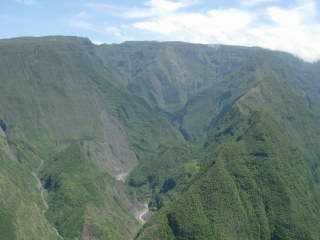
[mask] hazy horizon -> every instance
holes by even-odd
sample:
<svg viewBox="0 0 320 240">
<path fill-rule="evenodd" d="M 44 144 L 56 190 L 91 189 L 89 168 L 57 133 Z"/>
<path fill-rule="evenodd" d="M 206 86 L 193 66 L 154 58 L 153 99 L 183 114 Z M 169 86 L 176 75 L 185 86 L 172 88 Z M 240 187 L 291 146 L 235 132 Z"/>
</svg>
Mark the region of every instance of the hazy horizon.
<svg viewBox="0 0 320 240">
<path fill-rule="evenodd" d="M 320 59 L 320 28 L 319 3 L 315 0 L 229 0 L 225 1 L 191 0 L 145 0 L 133 1 L 123 0 L 116 2 L 108 0 L 55 1 L 25 0 L 5 0 L 0 2 L 0 38 L 9 38 L 29 36 L 67 35 L 89 37 L 95 44 L 108 43 L 119 43 L 127 41 L 180 41 L 194 43 L 235 45 L 242 46 L 255 46 L 275 50 L 289 52 L 308 61 L 315 61 Z"/>
</svg>

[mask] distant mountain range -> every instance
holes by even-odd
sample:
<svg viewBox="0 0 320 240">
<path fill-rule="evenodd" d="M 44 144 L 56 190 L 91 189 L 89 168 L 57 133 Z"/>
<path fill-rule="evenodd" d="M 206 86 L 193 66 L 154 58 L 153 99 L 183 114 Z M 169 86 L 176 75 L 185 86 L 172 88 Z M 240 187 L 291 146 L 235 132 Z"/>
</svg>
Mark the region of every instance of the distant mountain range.
<svg viewBox="0 0 320 240">
<path fill-rule="evenodd" d="M 89 39 L 75 37 L 49 36 L 51 37 L 3 39 L 0 43 L 0 240 L 64 239 L 99 240 L 162 239 L 181 240 L 320 240 L 320 63 L 307 63 L 287 53 L 247 47 L 193 44 L 177 42 L 127 42 L 120 44 L 93 45 Z"/>
</svg>

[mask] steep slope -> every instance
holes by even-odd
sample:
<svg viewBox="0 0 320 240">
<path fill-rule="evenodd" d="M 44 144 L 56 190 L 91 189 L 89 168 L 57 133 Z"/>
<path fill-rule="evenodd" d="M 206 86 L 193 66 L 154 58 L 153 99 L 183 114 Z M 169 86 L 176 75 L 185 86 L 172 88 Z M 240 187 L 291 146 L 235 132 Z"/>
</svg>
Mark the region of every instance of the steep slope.
<svg viewBox="0 0 320 240">
<path fill-rule="evenodd" d="M 180 187 L 189 181 L 188 175 L 192 176 L 198 171 L 199 159 L 202 160 L 205 150 L 201 150 L 201 145 L 206 143 L 207 132 L 218 119 L 230 110 L 231 106 L 250 90 L 274 72 L 280 79 L 288 84 L 296 94 L 300 96 L 315 116 L 320 113 L 319 104 L 319 81 L 316 64 L 306 63 L 286 53 L 270 51 L 258 48 L 249 48 L 217 45 L 219 46 L 212 46 L 172 42 L 168 43 L 146 42 L 128 42 L 118 45 L 103 45 L 99 47 L 99 53 L 105 65 L 124 80 L 122 82 L 132 94 L 143 97 L 145 101 L 155 108 L 173 124 L 177 127 L 186 140 L 191 142 L 184 148 L 175 149 L 169 153 L 164 150 L 151 161 L 139 166 L 129 177 L 129 183 L 142 189 L 147 185 L 153 193 L 150 207 L 163 205 L 161 190 L 167 181 L 173 181 L 173 185 Z M 289 104 L 286 102 L 279 102 L 269 108 L 284 108 Z M 180 167 L 173 167 L 177 162 L 181 162 Z M 171 95 L 176 98 L 167 97 Z M 156 176 L 161 176 L 159 180 Z"/>
<path fill-rule="evenodd" d="M 48 202 L 49 208 L 46 214 L 50 222 L 53 222 L 61 235 L 66 239 L 72 239 L 81 237 L 83 239 L 94 237 L 98 239 L 130 239 L 135 233 L 137 229 L 137 222 L 133 215 L 128 214 L 130 208 L 132 204 L 124 193 L 124 187 L 122 183 L 114 179 L 106 172 L 96 166 L 88 153 L 84 143 L 74 143 L 44 164 L 42 180 L 48 193 Z"/>
<path fill-rule="evenodd" d="M 1 42 L 1 80 L 3 92 L 1 96 L 2 107 L 1 115 L 11 128 L 21 128 L 26 139 L 33 142 L 37 141 L 42 148 L 51 144 L 57 145 L 82 139 L 91 139 L 97 136 L 101 138 L 99 144 L 103 146 L 105 160 L 110 161 L 108 165 L 110 172 L 115 173 L 119 172 L 126 168 L 130 169 L 136 162 L 134 153 L 129 151 L 125 133 L 121 129 L 107 112 L 99 95 L 99 91 L 94 81 L 101 81 L 112 78 L 99 64 L 90 51 L 93 51 L 93 45 L 86 39 L 61 38 L 35 39 L 21 39 Z M 112 141 L 103 134 L 117 135 L 116 140 Z M 108 146 L 114 147 L 112 152 Z"/>
<path fill-rule="evenodd" d="M 124 83 L 131 93 L 142 97 L 152 106 L 158 109 L 173 122 L 178 124 L 185 138 L 189 139 L 198 137 L 204 133 L 204 128 L 209 124 L 208 121 L 211 117 L 217 114 L 228 100 L 238 96 L 240 91 L 246 89 L 253 79 L 246 70 L 246 77 L 250 76 L 249 79 L 244 79 L 236 74 L 243 68 L 249 66 L 255 69 L 247 59 L 250 59 L 250 53 L 240 48 L 229 49 L 222 46 L 212 47 L 205 45 L 198 45 L 172 42 L 168 43 L 146 42 L 128 42 L 120 45 L 102 45 L 99 50 L 101 56 L 105 64 L 124 79 Z M 237 93 L 233 93 L 232 90 L 236 85 Z M 208 106 L 204 109 L 200 109 L 203 104 Z M 231 78 L 237 75 L 237 79 Z M 229 75 L 231 70 L 233 76 Z M 200 110 L 202 114 L 198 114 Z"/>
<path fill-rule="evenodd" d="M 121 82 L 132 94 L 142 97 L 149 105 L 159 109 L 171 122 L 177 125 L 186 139 L 199 141 L 206 132 L 210 123 L 225 107 L 229 105 L 259 81 L 265 72 L 274 71 L 282 78 L 290 82 L 293 86 L 303 90 L 306 95 L 312 95 L 311 99 L 319 99 L 317 90 L 319 86 L 317 65 L 306 63 L 286 53 L 280 52 L 274 52 L 259 48 L 250 48 L 233 46 L 192 44 L 175 42 L 160 43 L 156 42 L 126 42 L 119 45 L 99 45 L 98 55 L 102 58 L 104 65 L 121 78 Z"/>
<path fill-rule="evenodd" d="M 24 38 L 0 40 L 0 125 L 1 131 L 0 228 L 5 230 L 1 239 L 133 239 L 140 228 L 146 203 L 152 216 L 139 233 L 136 239 L 318 239 L 320 199 L 319 188 L 319 158 L 320 84 L 318 63 L 312 64 L 304 62 L 288 54 L 261 49 L 217 45 L 213 46 L 183 43 L 132 42 L 97 46 L 83 38 L 54 36 L 39 38 Z"/>
<path fill-rule="evenodd" d="M 211 126 L 205 149 L 208 153 L 207 163 L 200 175 L 177 200 L 154 216 L 139 235 L 137 239 L 309 239 L 319 239 L 319 199 L 320 195 L 319 178 L 319 121 L 308 108 L 308 103 L 286 82 L 276 76 L 265 79 L 235 102 L 226 113 Z"/>
<path fill-rule="evenodd" d="M 127 174 L 138 164 L 138 159 L 144 159 L 147 155 L 157 151 L 158 146 L 163 140 L 167 144 L 180 141 L 176 132 L 163 117 L 159 116 L 144 101 L 127 93 L 104 66 L 100 62 L 100 58 L 95 55 L 95 47 L 88 39 L 63 37 L 48 37 L 46 38 L 26 38 L 0 41 L 0 51 L 2 56 L 0 63 L 1 92 L 0 96 L 1 102 L 0 114 L 2 122 L 6 124 L 8 139 L 17 159 L 26 169 L 26 173 L 31 178 L 24 181 L 37 188 L 37 183 L 30 173 L 40 171 L 40 177 L 45 187 L 50 176 L 50 181 L 59 182 L 59 188 L 48 192 L 48 207 L 47 216 L 49 221 L 65 239 L 80 238 L 83 234 L 94 237 L 109 237 L 113 239 L 127 239 L 133 236 L 139 224 L 134 218 L 135 198 L 128 200 L 125 193 L 125 188 L 112 179 Z M 128 229 L 119 227 L 121 222 L 128 222 Z M 73 211 L 72 219 L 65 221 L 65 216 Z M 95 227 L 91 227 L 88 217 L 95 221 Z M 91 189 L 89 194 L 82 193 L 89 185 Z M 112 221 L 112 216 L 118 216 L 119 221 Z M 44 204 L 30 201 L 34 205 Z M 98 174 L 101 178 L 96 184 Z M 73 223 L 76 218 L 79 224 Z M 100 214 L 106 211 L 110 214 Z M 92 194 L 96 195 L 93 199 Z"/>
<path fill-rule="evenodd" d="M 54 240 L 59 238 L 54 229 L 49 223 L 45 217 L 45 208 L 37 187 L 37 181 L 28 169 L 23 166 L 18 162 L 8 144 L 6 133 L 0 127 L 0 210 L 0 233 L 1 239 L 50 239 Z"/>
</svg>

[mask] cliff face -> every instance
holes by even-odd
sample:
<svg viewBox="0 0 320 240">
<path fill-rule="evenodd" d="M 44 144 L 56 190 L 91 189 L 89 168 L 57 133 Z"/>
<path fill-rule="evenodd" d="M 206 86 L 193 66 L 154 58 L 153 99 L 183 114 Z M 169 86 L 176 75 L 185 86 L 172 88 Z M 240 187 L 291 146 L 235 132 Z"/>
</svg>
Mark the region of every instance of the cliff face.
<svg viewBox="0 0 320 240">
<path fill-rule="evenodd" d="M 0 180 L 0 225 L 7 239 L 133 239 L 141 225 L 135 217 L 138 207 L 148 202 L 153 215 L 138 234 L 138 239 L 318 239 L 320 199 L 319 190 L 319 147 L 320 85 L 318 65 L 304 62 L 288 54 L 256 48 L 198 45 L 184 43 L 128 42 L 121 44 L 95 46 L 87 39 L 71 37 L 0 39 L 0 157 L 1 161 Z"/>
<path fill-rule="evenodd" d="M 1 128 L 5 130 L 15 163 L 24 168 L 30 179 L 22 179 L 22 183 L 34 185 L 35 195 L 38 191 L 31 173 L 37 173 L 45 189 L 45 199 L 50 207 L 43 212 L 43 218 L 66 239 L 90 235 L 98 237 L 117 239 L 127 239 L 133 237 L 139 225 L 134 216 L 137 200 L 133 197 L 128 197 L 125 192 L 124 179 L 138 163 L 138 158 L 145 158 L 144 148 L 153 154 L 160 142 L 180 139 L 175 130 L 166 119 L 158 115 L 155 110 L 138 97 L 131 94 L 118 82 L 118 76 L 110 72 L 97 54 L 98 48 L 87 39 L 63 37 L 48 37 L 46 38 L 25 38 L 0 41 L 0 50 L 2 57 L 0 61 L 1 97 Z M 21 231 L 32 240 L 37 236 L 47 239 L 44 234 L 27 234 L 18 223 L 19 216 L 12 220 L 18 227 L 11 232 Z M 13 216 L 19 215 L 12 206 Z M 14 195 L 19 201 L 20 195 Z M 13 177 L 15 172 L 9 172 Z"/>
</svg>

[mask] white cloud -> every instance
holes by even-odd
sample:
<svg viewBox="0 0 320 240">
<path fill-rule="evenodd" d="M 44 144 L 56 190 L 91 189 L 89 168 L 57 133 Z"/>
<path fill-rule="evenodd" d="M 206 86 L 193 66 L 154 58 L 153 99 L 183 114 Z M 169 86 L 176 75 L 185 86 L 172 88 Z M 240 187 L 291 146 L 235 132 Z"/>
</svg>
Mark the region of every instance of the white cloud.
<svg viewBox="0 0 320 240">
<path fill-rule="evenodd" d="M 106 14 L 110 14 L 119 17 L 132 19 L 130 18 L 147 18 L 159 16 L 167 15 L 192 6 L 199 3 L 201 0 L 181 0 L 177 1 L 169 0 L 148 0 L 140 7 L 130 7 L 132 8 L 123 7 L 111 4 L 99 3 L 87 3 L 86 6 L 97 11 L 102 11 L 106 13 Z"/>
<path fill-rule="evenodd" d="M 97 24 L 96 25 L 93 21 L 93 17 L 85 11 L 81 11 L 70 19 L 69 22 L 69 26 L 70 26 L 77 29 L 84 30 L 90 33 L 93 33 L 98 34 L 104 36 L 110 36 L 116 37 L 120 40 L 122 41 L 130 39 L 130 37 L 129 36 L 125 36 L 124 33 L 125 32 L 127 27 L 126 25 L 116 26 L 110 26 L 109 22 L 104 22 Z M 101 44 L 103 42 L 101 41 L 95 41 L 93 38 L 93 42 Z"/>
<path fill-rule="evenodd" d="M 245 6 L 256 6 L 262 4 L 269 4 L 279 2 L 279 0 L 241 0 L 241 4 Z"/>
<path fill-rule="evenodd" d="M 314 1 L 306 1 L 305 3 L 294 8 L 288 9 L 277 7 L 271 7 L 267 8 L 267 13 L 272 20 L 279 25 L 288 27 L 291 26 L 300 26 L 305 25 L 309 22 L 311 21 L 311 22 L 315 20 L 316 10 L 316 5 Z"/>
<path fill-rule="evenodd" d="M 159 0 L 151 0 L 145 3 L 145 5 L 150 8 L 153 9 L 154 9 L 160 12 L 174 12 L 182 8 L 188 7 L 196 3 L 196 1 L 187 0 L 181 1 L 160 0 Z"/>
<path fill-rule="evenodd" d="M 173 40 L 197 43 L 215 44 L 224 44 L 248 46 L 259 46 L 265 48 L 290 52 L 308 61 L 320 60 L 320 23 L 317 17 L 317 0 L 297 0 L 290 2 L 290 7 L 278 4 L 284 1 L 278 0 L 239 0 L 241 7 L 237 8 L 223 8 L 195 10 L 193 6 L 205 1 L 195 0 L 147 0 L 142 6 L 131 8 L 105 4 L 87 4 L 90 10 L 98 11 L 103 14 L 112 15 L 118 17 L 119 24 L 113 25 L 102 23 L 92 24 L 84 12 L 71 21 L 71 25 L 107 36 L 114 36 L 120 41 L 131 39 L 139 40 Z M 121 21 L 125 19 L 125 24 Z"/>
<path fill-rule="evenodd" d="M 315 1 L 309 0 L 291 8 L 277 7 L 269 7 L 255 12 L 233 8 L 227 9 L 217 9 L 209 10 L 204 13 L 192 12 L 179 12 L 172 7 L 169 14 L 161 15 L 140 21 L 135 21 L 131 26 L 138 31 L 151 32 L 165 38 L 190 42 L 201 43 L 211 43 L 228 44 L 250 46 L 259 46 L 275 50 L 288 51 L 308 61 L 313 61 L 320 58 L 320 25 L 316 20 L 316 5 Z M 268 21 L 261 21 L 263 18 Z"/>
<path fill-rule="evenodd" d="M 161 17 L 155 20 L 150 20 L 134 23 L 133 27 L 137 29 L 168 35 L 172 35 L 181 40 L 185 40 L 205 42 L 209 42 L 209 40 L 214 40 L 215 35 L 226 36 L 226 33 L 231 32 L 244 30 L 252 20 L 252 16 L 248 13 L 234 9 L 227 9 L 225 10 L 213 10 L 209 11 L 205 14 L 193 13 L 185 13 L 170 15 L 172 16 Z"/>
</svg>

